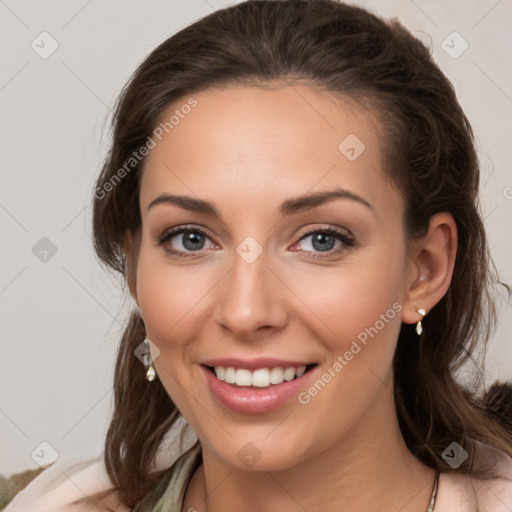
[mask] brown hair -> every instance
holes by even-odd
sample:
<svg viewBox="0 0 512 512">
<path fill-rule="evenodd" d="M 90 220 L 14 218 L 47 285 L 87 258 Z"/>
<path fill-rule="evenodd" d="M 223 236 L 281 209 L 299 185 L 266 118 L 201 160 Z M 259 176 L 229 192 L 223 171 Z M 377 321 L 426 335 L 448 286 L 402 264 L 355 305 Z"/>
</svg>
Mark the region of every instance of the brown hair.
<svg viewBox="0 0 512 512">
<path fill-rule="evenodd" d="M 400 428 L 410 450 L 426 464 L 444 471 L 467 472 L 482 478 L 490 475 L 475 470 L 471 456 L 455 470 L 440 455 L 455 440 L 472 455 L 470 438 L 481 441 L 511 454 L 510 416 L 499 411 L 510 407 L 510 397 L 503 403 L 504 388 L 485 403 L 482 379 L 477 379 L 472 386 L 461 386 L 454 375 L 470 359 L 481 365 L 485 346 L 497 318 L 491 294 L 495 276 L 478 207 L 479 168 L 472 129 L 456 98 L 454 88 L 434 62 L 427 48 L 396 20 L 383 20 L 363 9 L 333 0 L 251 0 L 217 11 L 188 26 L 162 43 L 142 62 L 121 94 L 114 111 L 112 145 L 96 184 L 93 219 L 95 249 L 102 262 L 128 280 L 133 279 L 138 249 L 136 242 L 130 253 L 124 251 L 127 232 L 137 242 L 140 236 L 139 183 L 145 159 L 139 161 L 119 179 L 119 170 L 145 145 L 170 102 L 185 101 L 196 92 L 216 86 L 305 82 L 373 108 L 378 117 L 377 128 L 383 132 L 385 163 L 389 177 L 406 199 L 404 225 L 408 240 L 424 235 L 431 216 L 439 212 L 451 212 L 458 228 L 458 250 L 451 284 L 446 294 L 423 320 L 424 331 L 419 339 L 412 325 L 402 324 L 394 361 L 395 394 Z M 180 414 L 158 379 L 148 384 L 143 367 L 133 352 L 145 337 L 143 318 L 134 310 L 121 339 L 114 378 L 115 408 L 106 439 L 104 457 L 107 473 L 126 504 L 133 506 L 154 487 L 164 473 L 151 473 L 151 465 L 164 436 Z"/>
</svg>

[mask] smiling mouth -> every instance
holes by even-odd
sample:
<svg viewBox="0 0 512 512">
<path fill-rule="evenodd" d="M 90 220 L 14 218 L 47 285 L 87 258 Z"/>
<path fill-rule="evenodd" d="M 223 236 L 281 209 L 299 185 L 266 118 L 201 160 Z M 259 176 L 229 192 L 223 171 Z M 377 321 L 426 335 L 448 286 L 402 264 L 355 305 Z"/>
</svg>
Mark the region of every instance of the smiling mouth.
<svg viewBox="0 0 512 512">
<path fill-rule="evenodd" d="M 217 379 L 238 388 L 263 388 L 280 385 L 285 382 L 298 379 L 318 365 L 314 363 L 305 366 L 297 367 L 284 367 L 262 368 L 253 371 L 248 369 L 229 367 L 202 365 L 207 369 L 214 374 Z"/>
</svg>

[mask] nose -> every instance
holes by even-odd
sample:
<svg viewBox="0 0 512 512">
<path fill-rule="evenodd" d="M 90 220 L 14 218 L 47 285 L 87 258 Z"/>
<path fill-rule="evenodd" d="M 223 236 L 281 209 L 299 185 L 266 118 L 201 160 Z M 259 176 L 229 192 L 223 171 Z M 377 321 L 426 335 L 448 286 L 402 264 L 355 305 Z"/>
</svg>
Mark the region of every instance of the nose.
<svg viewBox="0 0 512 512">
<path fill-rule="evenodd" d="M 285 305 L 287 289 L 269 265 L 264 251 L 255 261 L 249 262 L 235 253 L 233 266 L 217 288 L 217 302 L 215 312 L 216 322 L 225 330 L 229 330 L 234 338 L 240 340 L 249 339 L 257 332 L 266 332 L 270 329 L 281 329 L 287 322 L 287 309 Z"/>
</svg>

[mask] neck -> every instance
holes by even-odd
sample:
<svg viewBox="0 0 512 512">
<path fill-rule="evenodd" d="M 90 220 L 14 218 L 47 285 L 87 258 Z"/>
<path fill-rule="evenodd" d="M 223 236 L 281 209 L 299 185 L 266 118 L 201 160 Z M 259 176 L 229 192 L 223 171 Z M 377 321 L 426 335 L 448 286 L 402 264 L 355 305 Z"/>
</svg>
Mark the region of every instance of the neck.
<svg viewBox="0 0 512 512">
<path fill-rule="evenodd" d="M 265 511 L 270 512 L 316 510 L 354 512 L 364 511 L 397 510 L 404 512 L 426 512 L 434 482 L 435 471 L 423 464 L 407 449 L 397 422 L 392 394 L 387 387 L 383 385 L 368 416 L 360 419 L 354 427 L 326 450 L 292 467 L 276 471 L 242 470 L 227 464 L 203 446 L 203 462 L 194 475 L 187 490 L 182 511 L 197 510 L 203 512 Z M 388 413 L 391 406 L 393 414 Z M 381 419 L 388 418 L 387 423 Z"/>
</svg>

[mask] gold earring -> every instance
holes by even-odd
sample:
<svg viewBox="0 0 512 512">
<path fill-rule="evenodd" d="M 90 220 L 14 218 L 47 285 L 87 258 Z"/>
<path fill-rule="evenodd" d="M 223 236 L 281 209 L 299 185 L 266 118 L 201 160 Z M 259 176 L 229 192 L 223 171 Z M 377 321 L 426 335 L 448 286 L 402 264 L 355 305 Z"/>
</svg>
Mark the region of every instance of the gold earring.
<svg viewBox="0 0 512 512">
<path fill-rule="evenodd" d="M 147 338 L 146 337 L 144 341 L 146 349 L 145 358 L 147 370 L 146 373 L 146 378 L 148 381 L 152 381 L 155 379 L 156 373 L 155 369 L 151 360 L 151 354 L 150 350 L 149 339 Z"/>
<path fill-rule="evenodd" d="M 418 321 L 416 327 L 416 331 L 418 335 L 422 335 L 421 334 L 423 330 L 423 327 L 420 318 L 420 321 Z M 422 308 L 417 310 L 418 312 L 422 317 L 422 319 L 425 315 L 426 314 L 425 309 Z"/>
</svg>

